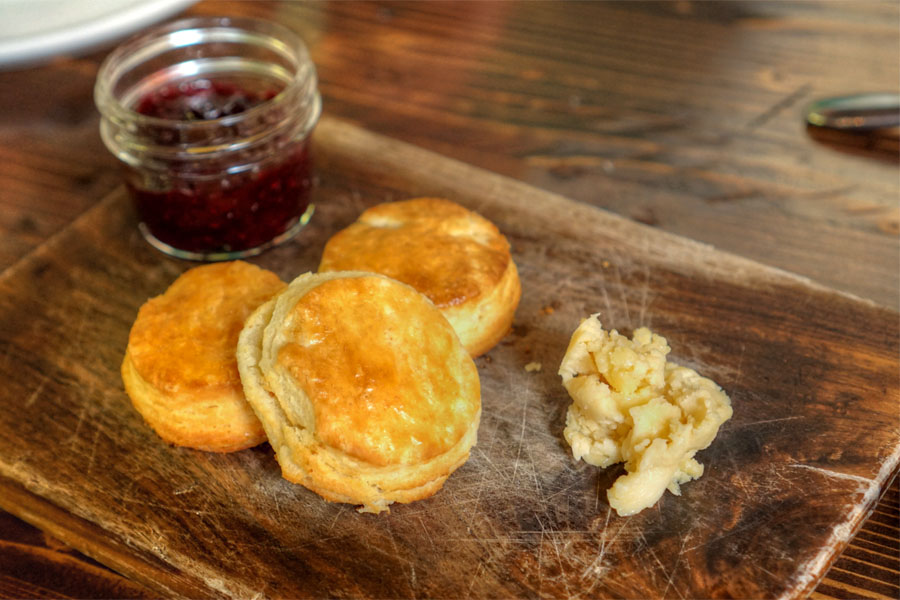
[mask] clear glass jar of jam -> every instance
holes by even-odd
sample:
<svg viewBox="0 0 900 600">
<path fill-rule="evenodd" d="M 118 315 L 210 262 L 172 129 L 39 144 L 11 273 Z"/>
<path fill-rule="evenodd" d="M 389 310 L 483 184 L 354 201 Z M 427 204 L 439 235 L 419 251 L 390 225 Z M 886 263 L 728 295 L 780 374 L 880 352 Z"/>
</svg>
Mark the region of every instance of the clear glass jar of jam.
<svg viewBox="0 0 900 600">
<path fill-rule="evenodd" d="M 287 28 L 266 21 L 222 17 L 185 19 L 164 25 L 125 42 L 108 56 L 99 70 L 94 97 L 101 115 L 100 133 L 105 144 L 123 165 L 126 184 L 132 195 L 144 237 L 155 247 L 170 255 L 193 260 L 225 260 L 254 255 L 293 236 L 310 220 L 314 207 L 310 200 L 312 177 L 308 141 L 322 109 L 315 69 L 302 40 Z"/>
</svg>

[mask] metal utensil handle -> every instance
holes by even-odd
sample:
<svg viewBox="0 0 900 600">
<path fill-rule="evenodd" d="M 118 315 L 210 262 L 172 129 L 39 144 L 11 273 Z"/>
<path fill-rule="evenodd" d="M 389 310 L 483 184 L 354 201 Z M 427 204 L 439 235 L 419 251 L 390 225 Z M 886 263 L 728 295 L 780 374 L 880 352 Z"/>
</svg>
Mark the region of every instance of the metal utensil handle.
<svg viewBox="0 0 900 600">
<path fill-rule="evenodd" d="M 870 93 L 821 99 L 809 105 L 806 111 L 806 120 L 811 125 L 842 130 L 870 130 L 900 127 L 900 95 L 889 93 Z"/>
</svg>

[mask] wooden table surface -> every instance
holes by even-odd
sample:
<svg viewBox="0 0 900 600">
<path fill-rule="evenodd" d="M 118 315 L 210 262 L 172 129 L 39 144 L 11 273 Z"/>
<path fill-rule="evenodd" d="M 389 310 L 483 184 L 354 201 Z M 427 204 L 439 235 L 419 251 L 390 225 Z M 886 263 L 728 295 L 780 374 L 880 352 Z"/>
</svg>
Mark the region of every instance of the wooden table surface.
<svg viewBox="0 0 900 600">
<path fill-rule="evenodd" d="M 896 2 L 410 3 L 206 2 L 189 9 L 190 14 L 256 15 L 289 24 L 306 39 L 318 69 L 325 113 L 387 135 L 810 279 L 893 310 L 900 309 L 900 183 L 897 137 L 832 137 L 805 129 L 801 109 L 815 98 L 860 92 L 900 90 L 900 6 Z M 46 65 L 0 73 L 0 269 L 7 269 L 61 231 L 120 184 L 117 165 L 100 140 L 92 92 L 96 71 L 108 48 L 83 57 L 60 58 Z M 149 597 L 153 594 L 7 513 L 0 513 L 0 597 Z M 817 598 L 900 598 L 900 495 L 896 478 L 875 510 L 812 595 Z"/>
</svg>

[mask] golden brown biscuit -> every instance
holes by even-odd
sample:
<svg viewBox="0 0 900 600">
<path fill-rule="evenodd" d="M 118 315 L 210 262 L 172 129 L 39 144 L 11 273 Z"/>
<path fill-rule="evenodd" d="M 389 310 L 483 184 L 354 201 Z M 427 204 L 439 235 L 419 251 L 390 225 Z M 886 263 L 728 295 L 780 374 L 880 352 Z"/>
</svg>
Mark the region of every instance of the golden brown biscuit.
<svg viewBox="0 0 900 600">
<path fill-rule="evenodd" d="M 521 294 L 520 283 L 516 267 L 511 257 L 507 240 L 491 222 L 451 201 L 437 198 L 420 198 L 382 204 L 364 211 L 356 222 L 333 236 L 325 246 L 319 272 L 342 271 L 365 271 L 383 274 L 412 286 L 432 300 L 455 329 L 467 351 L 474 357 L 487 352 L 509 331 Z"/>
<path fill-rule="evenodd" d="M 186 271 L 160 296 L 151 299 L 142 306 L 132 327 L 121 371 L 126 390 L 135 408 L 160 437 L 171 443 L 209 451 L 226 452 L 249 448 L 266 440 L 264 430 L 244 397 L 235 356 L 238 336 L 246 318 L 252 311 L 287 286 L 275 274 L 244 262 L 236 261 L 201 266 Z"/>
<path fill-rule="evenodd" d="M 363 505 L 361 511 L 380 512 L 394 502 L 406 503 L 430 496 L 440 489 L 447 477 L 466 461 L 476 440 L 480 414 L 480 384 L 476 367 L 446 320 L 426 298 L 411 287 L 381 275 L 355 272 L 300 275 L 284 292 L 263 305 L 249 317 L 238 341 L 237 358 L 246 396 L 262 422 L 286 479 L 303 485 L 328 500 Z"/>
</svg>

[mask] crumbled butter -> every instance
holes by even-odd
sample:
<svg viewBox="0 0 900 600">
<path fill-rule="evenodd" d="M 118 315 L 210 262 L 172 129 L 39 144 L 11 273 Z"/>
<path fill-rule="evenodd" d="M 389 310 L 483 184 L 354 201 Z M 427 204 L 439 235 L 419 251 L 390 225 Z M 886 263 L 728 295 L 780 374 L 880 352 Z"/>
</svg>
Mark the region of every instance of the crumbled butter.
<svg viewBox="0 0 900 600">
<path fill-rule="evenodd" d="M 632 515 L 656 503 L 666 489 L 680 496 L 680 485 L 703 475 L 703 466 L 694 459 L 694 454 L 710 445 L 721 425 L 733 415 L 729 397 L 713 382 L 692 370 L 666 361 L 670 349 L 665 339 L 646 328 L 637 328 L 631 340 L 615 331 L 606 332 L 595 314 L 576 328 L 559 370 L 564 386 L 573 400 L 568 412 L 564 436 L 572 449 L 574 458 L 602 468 L 623 461 L 627 474 L 618 478 L 607 494 L 610 505 L 621 515 Z"/>
</svg>

